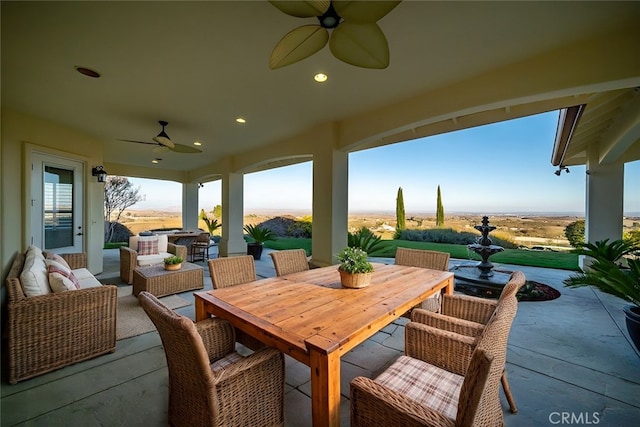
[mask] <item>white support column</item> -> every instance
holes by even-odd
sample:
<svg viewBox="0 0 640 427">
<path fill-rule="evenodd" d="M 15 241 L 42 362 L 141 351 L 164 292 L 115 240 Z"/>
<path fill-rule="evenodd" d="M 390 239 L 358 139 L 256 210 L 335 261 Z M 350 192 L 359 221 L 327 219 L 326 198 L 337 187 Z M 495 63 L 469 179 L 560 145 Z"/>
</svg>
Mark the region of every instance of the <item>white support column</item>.
<svg viewBox="0 0 640 427">
<path fill-rule="evenodd" d="M 320 145 L 319 150 L 314 153 L 313 164 L 313 222 L 312 263 L 319 266 L 326 266 L 334 263 L 334 255 L 347 245 L 348 219 L 348 153 L 340 151 L 328 146 Z"/>
<path fill-rule="evenodd" d="M 199 213 L 198 206 L 199 203 L 198 186 L 197 182 L 193 184 L 187 183 L 182 185 L 182 226 L 184 230 L 198 230 L 198 217 Z"/>
<path fill-rule="evenodd" d="M 604 164 L 599 163 L 599 155 L 598 150 L 595 146 L 588 149 L 586 186 L 585 241 L 593 243 L 604 239 L 615 240 L 622 238 L 623 224 L 624 164 L 620 162 Z"/>
<path fill-rule="evenodd" d="M 224 172 L 222 179 L 222 237 L 219 246 L 219 250 L 220 256 L 231 256 L 246 255 L 247 251 L 247 246 L 243 236 L 243 174 Z"/>
</svg>

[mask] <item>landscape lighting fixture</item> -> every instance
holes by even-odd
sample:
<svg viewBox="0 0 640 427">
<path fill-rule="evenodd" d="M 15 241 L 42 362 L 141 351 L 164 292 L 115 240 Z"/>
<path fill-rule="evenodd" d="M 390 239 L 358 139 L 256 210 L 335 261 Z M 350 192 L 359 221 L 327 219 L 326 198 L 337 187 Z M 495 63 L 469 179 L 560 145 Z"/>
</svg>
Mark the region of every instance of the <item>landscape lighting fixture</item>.
<svg viewBox="0 0 640 427">
<path fill-rule="evenodd" d="M 568 168 L 568 167 L 560 165 L 556 171 L 553 173 L 557 176 L 560 176 L 563 170 L 567 173 L 571 173 L 570 172 Z"/>
<path fill-rule="evenodd" d="M 108 173 L 103 169 L 105 168 L 101 165 L 97 166 L 92 168 L 92 176 L 96 176 L 97 178 L 97 182 L 102 183 L 106 182 L 106 180 Z"/>
<path fill-rule="evenodd" d="M 246 119 L 242 118 L 243 117 L 238 117 L 237 119 L 236 117 L 236 122 L 240 124 L 244 124 L 246 123 Z"/>
</svg>

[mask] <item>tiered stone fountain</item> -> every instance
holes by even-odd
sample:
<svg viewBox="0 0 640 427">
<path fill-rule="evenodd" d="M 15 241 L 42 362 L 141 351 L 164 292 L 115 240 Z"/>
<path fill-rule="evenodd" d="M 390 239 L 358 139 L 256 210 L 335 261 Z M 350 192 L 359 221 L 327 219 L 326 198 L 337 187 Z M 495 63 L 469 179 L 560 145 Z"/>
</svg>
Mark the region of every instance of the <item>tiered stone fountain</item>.
<svg viewBox="0 0 640 427">
<path fill-rule="evenodd" d="M 496 226 L 490 226 L 488 217 L 484 215 L 481 225 L 476 225 L 474 228 L 481 232 L 481 237 L 479 237 L 476 243 L 468 245 L 469 249 L 481 256 L 482 261 L 474 267 L 470 266 L 460 266 L 452 270 L 456 279 L 460 281 L 459 285 L 466 286 L 465 282 L 478 287 L 494 289 L 501 289 L 508 282 L 510 275 L 506 273 L 497 272 L 493 271 L 494 265 L 488 260 L 491 256 L 504 250 L 502 246 L 493 245 L 491 239 L 487 236 L 491 231 L 495 230 Z"/>
</svg>

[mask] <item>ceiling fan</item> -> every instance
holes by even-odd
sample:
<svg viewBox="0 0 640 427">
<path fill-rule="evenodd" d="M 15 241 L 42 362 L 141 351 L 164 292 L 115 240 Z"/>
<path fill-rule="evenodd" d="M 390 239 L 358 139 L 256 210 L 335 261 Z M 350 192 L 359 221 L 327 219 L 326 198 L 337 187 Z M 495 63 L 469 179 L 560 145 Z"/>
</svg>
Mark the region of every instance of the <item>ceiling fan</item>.
<svg viewBox="0 0 640 427">
<path fill-rule="evenodd" d="M 273 6 L 288 15 L 304 18 L 317 17 L 320 23 L 304 25 L 294 29 L 285 35 L 278 43 L 272 52 L 269 62 L 269 68 L 276 69 L 292 64 L 308 57 L 322 49 L 328 42 L 332 54 L 341 61 L 359 67 L 377 69 L 387 68 L 389 64 L 389 50 L 387 41 L 377 22 L 397 6 L 401 1 L 371 1 L 311 0 L 309 1 L 269 1 Z"/>
<path fill-rule="evenodd" d="M 142 144 L 156 145 L 156 147 L 152 150 L 157 153 L 161 153 L 169 151 L 180 153 L 201 153 L 202 151 L 198 148 L 180 144 L 173 143 L 165 131 L 165 126 L 167 126 L 168 122 L 160 120 L 159 123 L 162 127 L 161 133 L 151 139 L 155 142 L 125 139 L 117 139 L 120 141 L 130 142 Z"/>
</svg>

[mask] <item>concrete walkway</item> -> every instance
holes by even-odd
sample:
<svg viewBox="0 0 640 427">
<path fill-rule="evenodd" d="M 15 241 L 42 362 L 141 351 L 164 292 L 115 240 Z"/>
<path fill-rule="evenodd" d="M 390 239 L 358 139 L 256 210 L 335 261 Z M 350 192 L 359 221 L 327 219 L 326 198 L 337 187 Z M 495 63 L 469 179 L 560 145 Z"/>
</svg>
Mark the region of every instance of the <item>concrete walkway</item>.
<svg viewBox="0 0 640 427">
<path fill-rule="evenodd" d="M 523 270 L 528 279 L 551 285 L 563 294 L 559 299 L 543 302 L 521 302 L 509 338 L 507 372 L 519 411 L 516 415 L 509 413 L 506 400 L 501 394 L 506 425 L 510 427 L 564 425 L 637 426 L 640 419 L 640 356 L 628 339 L 620 300 L 590 288 L 570 289 L 564 287 L 561 281 L 571 273 L 566 271 L 506 265 L 499 265 L 504 270 Z M 167 377 L 166 364 L 158 333 L 152 332 L 118 342 L 116 352 L 13 385 L 1 384 L 1 426 L 162 426 L 167 424 Z M 405 319 L 399 319 L 343 357 L 341 367 L 342 404 L 341 409 L 342 426 L 349 426 L 349 381 L 357 375 L 375 376 L 403 353 Z M 286 367 L 286 391 L 285 406 L 286 426 L 310 426 L 310 375 L 307 367 L 289 358 Z M 104 272 L 97 277 L 104 283 L 120 284 L 118 250 L 105 250 Z M 275 276 L 275 272 L 266 249 L 261 260 L 255 263 L 259 277 Z M 176 310 L 187 317 L 194 318 L 193 305 Z M 211 282 L 204 262 L 199 262 L 205 269 L 205 289 L 211 289 Z M 470 262 L 463 260 L 452 260 L 449 267 Z M 193 302 L 192 292 L 179 295 Z M 393 259 L 375 259 L 392 263 Z"/>
</svg>

